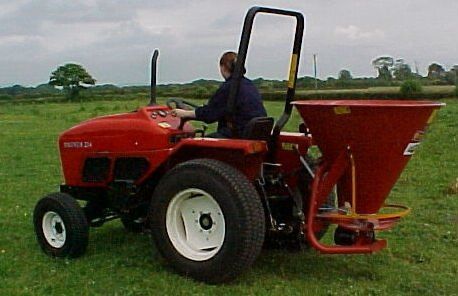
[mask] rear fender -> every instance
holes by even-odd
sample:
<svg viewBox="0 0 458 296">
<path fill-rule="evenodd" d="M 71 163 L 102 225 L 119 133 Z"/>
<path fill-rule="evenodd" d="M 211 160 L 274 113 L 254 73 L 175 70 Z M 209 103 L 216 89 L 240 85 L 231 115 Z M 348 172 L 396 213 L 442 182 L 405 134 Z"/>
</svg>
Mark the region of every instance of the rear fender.
<svg viewBox="0 0 458 296">
<path fill-rule="evenodd" d="M 267 144 L 263 141 L 242 140 L 228 139 L 196 138 L 191 139 L 183 139 L 172 152 L 169 159 L 172 166 L 185 161 L 198 158 L 207 158 L 219 160 L 228 164 L 238 169 L 247 176 L 248 180 L 253 180 L 258 177 L 261 167 L 263 161 L 267 152 Z"/>
</svg>

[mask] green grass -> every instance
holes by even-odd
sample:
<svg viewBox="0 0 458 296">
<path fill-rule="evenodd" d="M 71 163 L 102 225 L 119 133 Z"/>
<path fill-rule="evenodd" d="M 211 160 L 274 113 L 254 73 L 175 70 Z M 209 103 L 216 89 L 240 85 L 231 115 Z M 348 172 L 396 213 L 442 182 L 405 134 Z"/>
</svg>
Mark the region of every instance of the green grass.
<svg viewBox="0 0 458 296">
<path fill-rule="evenodd" d="M 84 103 L 10 104 L 0 104 L 0 295 L 181 295 L 187 294 L 204 295 L 379 295 L 458 295 L 458 195 L 449 189 L 458 176 L 458 100 L 444 100 L 448 105 L 440 111 L 424 142 L 404 172 L 389 198 L 393 202 L 401 202 L 412 207 L 414 211 L 392 230 L 379 234 L 390 242 L 388 248 L 374 255 L 325 256 L 310 250 L 300 253 L 289 253 L 281 251 L 264 251 L 251 269 L 230 285 L 210 286 L 178 276 L 167 267 L 152 245 L 148 236 L 126 233 L 118 221 L 111 222 L 98 229 L 91 229 L 88 252 L 77 260 L 56 260 L 45 256 L 36 243 L 31 219 L 34 206 L 40 197 L 57 189 L 62 180 L 56 142 L 59 133 L 84 119 L 99 115 L 129 111 L 145 104 L 146 100 L 120 101 L 104 101 Z M 281 103 L 265 102 L 270 114 L 279 114 L 283 107 Z M 299 120 L 295 114 L 287 129 L 294 129 Z"/>
</svg>

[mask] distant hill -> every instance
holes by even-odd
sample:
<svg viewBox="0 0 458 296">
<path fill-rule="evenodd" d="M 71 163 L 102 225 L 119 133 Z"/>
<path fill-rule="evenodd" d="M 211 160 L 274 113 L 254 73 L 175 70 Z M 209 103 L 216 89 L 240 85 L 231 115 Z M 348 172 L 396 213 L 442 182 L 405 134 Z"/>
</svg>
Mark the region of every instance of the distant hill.
<svg viewBox="0 0 458 296">
<path fill-rule="evenodd" d="M 326 80 L 322 80 L 307 76 L 297 78 L 297 89 L 298 93 L 304 94 L 316 91 L 315 87 L 318 87 L 320 96 L 324 92 L 330 93 L 334 98 L 338 92 L 329 90 L 360 90 L 355 92 L 355 97 L 365 96 L 365 93 L 369 97 L 372 92 L 360 92 L 362 90 L 374 87 L 397 87 L 402 84 L 403 80 L 386 80 L 373 77 L 338 79 L 330 77 Z M 218 88 L 223 81 L 199 79 L 188 83 L 182 83 L 160 84 L 157 87 L 157 96 L 174 97 L 209 98 Z M 62 90 L 53 87 L 47 84 L 41 84 L 35 87 L 25 87 L 20 85 L 16 85 L 8 87 L 0 88 L 0 101 L 11 100 L 15 100 L 19 101 L 31 99 L 50 100 L 64 100 L 64 94 Z M 82 99 L 107 99 L 111 98 L 115 99 L 141 97 L 147 97 L 150 90 L 150 85 L 130 86 L 125 86 L 121 87 L 113 84 L 103 84 L 91 87 L 82 93 Z M 265 99 L 271 100 L 282 99 L 287 87 L 287 80 L 273 80 L 261 78 L 253 79 L 253 82 L 260 91 Z M 413 78 L 418 81 L 423 85 L 450 85 L 449 81 L 445 80 L 431 79 L 427 77 L 417 76 Z M 346 95 L 352 92 L 346 91 Z"/>
</svg>

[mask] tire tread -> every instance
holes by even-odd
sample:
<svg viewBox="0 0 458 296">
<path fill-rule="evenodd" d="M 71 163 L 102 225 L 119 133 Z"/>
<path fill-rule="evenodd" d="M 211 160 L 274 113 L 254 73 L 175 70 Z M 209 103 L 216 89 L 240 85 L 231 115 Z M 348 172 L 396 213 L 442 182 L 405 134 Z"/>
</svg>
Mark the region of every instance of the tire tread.
<svg viewBox="0 0 458 296">
<path fill-rule="evenodd" d="M 176 174 L 188 169 L 192 170 L 203 169 L 227 183 L 232 192 L 237 195 L 240 209 L 245 219 L 239 222 L 241 226 L 238 235 L 242 244 L 236 258 L 232 258 L 227 265 L 224 266 L 224 272 L 207 272 L 203 271 L 198 274 L 190 274 L 196 279 L 211 283 L 221 283 L 231 281 L 250 266 L 251 266 L 261 251 L 264 242 L 265 226 L 265 219 L 263 207 L 257 191 L 245 176 L 240 171 L 226 163 L 212 159 L 195 159 L 180 164 L 171 169 L 164 177 L 164 179 L 171 178 Z M 154 221 L 154 209 L 150 208 L 150 221 Z M 161 187 L 161 181 L 157 189 L 160 193 Z"/>
<path fill-rule="evenodd" d="M 49 194 L 41 199 L 37 204 L 34 211 L 34 226 L 38 241 L 44 252 L 53 257 L 64 257 L 75 258 L 84 254 L 87 248 L 89 236 L 89 226 L 83 210 L 75 199 L 68 194 L 57 192 Z M 46 241 L 42 232 L 42 220 L 44 213 L 49 210 L 61 211 L 59 214 L 64 220 L 67 233 L 67 240 L 62 248 L 57 249 L 52 247 Z"/>
</svg>

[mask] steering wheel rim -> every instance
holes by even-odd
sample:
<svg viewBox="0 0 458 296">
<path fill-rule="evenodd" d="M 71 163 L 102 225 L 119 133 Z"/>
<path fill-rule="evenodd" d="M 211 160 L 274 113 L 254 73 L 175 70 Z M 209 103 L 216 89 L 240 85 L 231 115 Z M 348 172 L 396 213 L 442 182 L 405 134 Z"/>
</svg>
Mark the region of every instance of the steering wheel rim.
<svg viewBox="0 0 458 296">
<path fill-rule="evenodd" d="M 169 98 L 168 100 L 167 98 L 166 104 L 169 108 L 174 109 L 176 108 L 187 110 L 193 110 L 200 106 L 198 106 L 198 105 L 188 101 L 178 98 Z M 175 108 L 173 106 L 173 104 L 175 104 Z"/>
<path fill-rule="evenodd" d="M 166 100 L 166 105 L 172 110 L 176 108 L 180 109 L 189 110 L 193 110 L 199 107 L 199 106 L 191 102 L 178 98 L 170 98 Z M 184 124 L 188 121 L 193 119 L 191 118 L 180 118 L 180 123 L 178 127 L 179 130 L 183 130 Z M 174 103 L 175 107 L 173 105 Z"/>
</svg>

